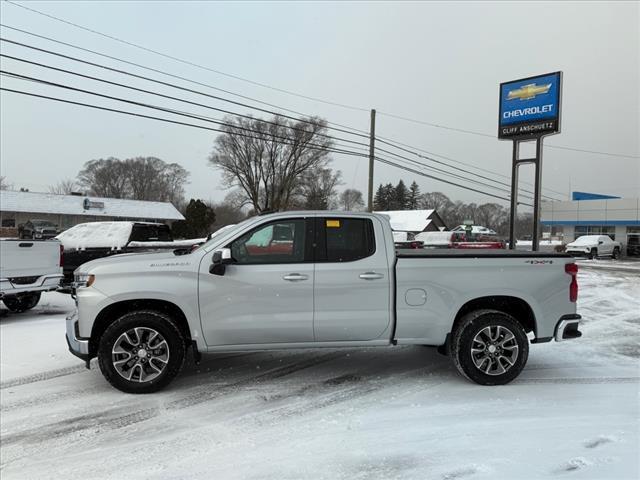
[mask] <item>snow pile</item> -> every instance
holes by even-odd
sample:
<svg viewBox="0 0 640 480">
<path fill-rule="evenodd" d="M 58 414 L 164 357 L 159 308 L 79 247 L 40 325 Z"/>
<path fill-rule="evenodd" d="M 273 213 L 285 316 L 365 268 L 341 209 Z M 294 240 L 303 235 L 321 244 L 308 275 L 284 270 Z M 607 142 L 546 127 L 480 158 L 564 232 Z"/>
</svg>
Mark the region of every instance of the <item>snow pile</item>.
<svg viewBox="0 0 640 480">
<path fill-rule="evenodd" d="M 447 246 L 451 243 L 452 237 L 452 232 L 446 231 L 440 232 L 424 232 L 416 235 L 415 240 L 424 242 L 424 246 Z"/>
<path fill-rule="evenodd" d="M 133 222 L 90 222 L 77 225 L 63 232 L 56 237 L 62 244 L 66 250 L 80 250 L 88 248 L 103 248 L 120 249 L 126 246 L 131 234 L 133 226 Z"/>
<path fill-rule="evenodd" d="M 408 232 L 400 232 L 392 231 L 394 242 L 404 242 L 408 241 Z"/>
<path fill-rule="evenodd" d="M 559 240 L 539 240 L 539 250 L 545 252 L 553 252 L 557 251 L 557 247 L 563 246 L 563 242 Z M 516 250 L 527 251 L 532 251 L 532 241 L 528 240 L 516 240 Z"/>
</svg>

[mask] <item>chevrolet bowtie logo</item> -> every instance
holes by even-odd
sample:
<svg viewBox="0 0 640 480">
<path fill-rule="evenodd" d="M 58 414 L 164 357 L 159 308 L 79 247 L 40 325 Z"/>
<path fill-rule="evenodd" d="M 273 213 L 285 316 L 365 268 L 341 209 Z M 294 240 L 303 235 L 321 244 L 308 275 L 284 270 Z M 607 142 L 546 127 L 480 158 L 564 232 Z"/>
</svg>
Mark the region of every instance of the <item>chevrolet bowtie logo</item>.
<svg viewBox="0 0 640 480">
<path fill-rule="evenodd" d="M 534 98 L 540 94 L 544 94 L 548 92 L 552 84 L 549 84 L 538 86 L 534 83 L 532 84 L 522 86 L 522 87 L 508 92 L 507 100 L 513 100 L 515 99 L 526 100 Z"/>
</svg>

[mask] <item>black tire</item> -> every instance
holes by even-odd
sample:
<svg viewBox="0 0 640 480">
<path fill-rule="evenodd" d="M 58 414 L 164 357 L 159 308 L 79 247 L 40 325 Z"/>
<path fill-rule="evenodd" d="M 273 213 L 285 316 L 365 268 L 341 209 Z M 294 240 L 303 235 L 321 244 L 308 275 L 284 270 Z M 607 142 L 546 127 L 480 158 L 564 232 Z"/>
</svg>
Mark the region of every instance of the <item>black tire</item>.
<svg viewBox="0 0 640 480">
<path fill-rule="evenodd" d="M 98 361 L 100 369 L 103 375 L 110 384 L 123 392 L 140 394 L 153 393 L 167 386 L 180 371 L 184 365 L 186 347 L 184 337 L 173 319 L 164 313 L 151 310 L 141 310 L 128 313 L 119 318 L 107 328 L 100 338 L 98 348 Z M 126 338 L 121 344 L 124 335 L 130 335 L 138 340 L 137 344 L 131 343 L 133 353 L 138 347 L 147 354 L 148 361 L 143 366 L 144 359 L 138 360 L 138 356 L 128 356 L 129 360 L 122 366 L 121 353 L 112 354 L 117 345 L 127 344 Z M 156 331 L 164 341 L 166 345 L 166 362 L 161 363 L 150 356 L 151 352 L 156 352 L 151 340 L 147 336 L 148 348 L 144 342 L 144 332 Z M 119 362 L 124 370 L 131 361 L 135 362 L 124 374 L 131 372 L 130 379 L 125 378 L 119 371 L 113 362 Z M 158 374 L 148 367 L 153 367 L 157 370 L 156 365 L 162 367 L 161 372 Z M 136 328 L 143 332 L 143 339 L 137 338 Z M 157 376 L 148 380 L 142 378 L 148 374 Z M 163 345 L 157 352 L 165 350 Z M 133 355 L 125 351 L 124 355 Z M 135 332 L 135 338 L 131 332 Z"/>
<path fill-rule="evenodd" d="M 35 307 L 38 303 L 41 297 L 41 292 L 30 292 L 28 293 L 5 296 L 2 300 L 6 307 L 11 311 L 17 313 L 23 312 L 31 309 Z"/>
<path fill-rule="evenodd" d="M 503 312 L 492 310 L 478 310 L 464 316 L 453 334 L 451 345 L 451 355 L 454 363 L 459 372 L 468 379 L 482 385 L 504 385 L 515 379 L 523 369 L 528 359 L 529 341 L 521 324 L 513 317 Z M 495 332 L 496 341 L 482 347 L 478 341 L 488 331 L 492 336 Z M 513 339 L 505 340 L 508 336 L 507 332 L 513 335 Z M 489 352 L 492 344 L 494 351 Z"/>
<path fill-rule="evenodd" d="M 612 258 L 616 260 L 620 258 L 620 249 L 616 247 L 616 249 L 615 247 L 612 254 Z"/>
<path fill-rule="evenodd" d="M 598 253 L 597 249 L 596 248 L 592 248 L 589 255 L 589 259 L 597 259 Z"/>
</svg>

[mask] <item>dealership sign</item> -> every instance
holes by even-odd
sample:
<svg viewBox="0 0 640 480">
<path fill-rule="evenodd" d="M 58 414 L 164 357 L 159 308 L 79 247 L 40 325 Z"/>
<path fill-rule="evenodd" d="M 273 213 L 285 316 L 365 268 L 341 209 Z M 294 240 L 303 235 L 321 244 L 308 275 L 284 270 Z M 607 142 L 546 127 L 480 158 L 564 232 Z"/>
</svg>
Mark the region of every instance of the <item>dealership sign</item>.
<svg viewBox="0 0 640 480">
<path fill-rule="evenodd" d="M 85 210 L 94 209 L 104 209 L 104 202 L 95 201 L 91 201 L 89 198 L 85 198 L 83 202 L 83 207 Z"/>
<path fill-rule="evenodd" d="M 499 123 L 498 139 L 533 138 L 560 132 L 561 95 L 562 85 L 562 72 L 556 72 L 503 83 L 500 86 Z"/>
</svg>

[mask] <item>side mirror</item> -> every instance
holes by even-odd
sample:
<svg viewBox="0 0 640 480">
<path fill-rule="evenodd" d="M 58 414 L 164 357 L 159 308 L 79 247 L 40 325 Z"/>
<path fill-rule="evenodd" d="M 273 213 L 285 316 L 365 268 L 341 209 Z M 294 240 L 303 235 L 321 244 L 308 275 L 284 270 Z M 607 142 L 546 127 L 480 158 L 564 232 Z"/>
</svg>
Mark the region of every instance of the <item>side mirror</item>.
<svg viewBox="0 0 640 480">
<path fill-rule="evenodd" d="M 231 255 L 231 250 L 228 248 L 224 248 L 215 251 L 212 258 L 212 263 L 209 269 L 210 273 L 221 276 L 225 274 L 226 269 L 226 265 L 234 262 Z"/>
<path fill-rule="evenodd" d="M 605 242 L 602 241 L 599 241 L 598 244 L 601 245 Z"/>
</svg>

